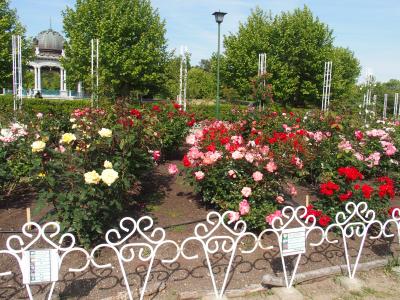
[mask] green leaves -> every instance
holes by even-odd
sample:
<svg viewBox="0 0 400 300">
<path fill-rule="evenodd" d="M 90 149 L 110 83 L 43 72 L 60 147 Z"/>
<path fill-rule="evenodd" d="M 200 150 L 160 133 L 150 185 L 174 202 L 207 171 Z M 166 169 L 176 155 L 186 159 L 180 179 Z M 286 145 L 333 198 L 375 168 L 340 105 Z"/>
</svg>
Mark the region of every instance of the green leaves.
<svg viewBox="0 0 400 300">
<path fill-rule="evenodd" d="M 104 95 L 120 95 L 129 96 L 134 90 L 146 94 L 154 95 L 160 88 L 165 80 L 164 73 L 167 57 L 165 33 L 165 23 L 148 0 L 124 0 L 120 1 L 108 0 L 101 1 L 95 0 L 84 0 L 76 3 L 75 7 L 64 10 L 64 28 L 68 41 L 66 48 L 66 58 L 63 63 L 68 73 L 68 81 L 73 84 L 83 80 L 86 91 L 91 89 L 91 49 L 90 42 L 92 38 L 100 38 L 100 85 Z"/>
</svg>

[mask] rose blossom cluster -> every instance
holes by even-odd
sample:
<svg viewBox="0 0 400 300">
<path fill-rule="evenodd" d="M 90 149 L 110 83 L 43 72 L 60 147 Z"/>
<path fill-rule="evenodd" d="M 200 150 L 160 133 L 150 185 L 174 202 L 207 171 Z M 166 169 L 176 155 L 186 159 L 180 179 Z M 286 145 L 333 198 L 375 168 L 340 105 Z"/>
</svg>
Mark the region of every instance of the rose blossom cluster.
<svg viewBox="0 0 400 300">
<path fill-rule="evenodd" d="M 20 137 L 26 136 L 28 134 L 27 129 L 26 131 L 27 126 L 22 124 L 16 123 L 12 123 L 9 128 L 5 128 L 1 129 L 0 134 L 0 141 L 4 143 L 10 143 L 15 141 Z"/>
<path fill-rule="evenodd" d="M 366 131 L 365 134 L 360 130 L 355 130 L 354 135 L 361 149 L 366 148 L 367 143 L 369 139 L 378 139 L 381 145 L 383 152 L 375 151 L 366 155 L 365 155 L 354 149 L 354 147 L 350 141 L 343 138 L 341 142 L 338 145 L 339 150 L 353 153 L 354 157 L 358 160 L 366 163 L 369 168 L 376 166 L 378 166 L 383 155 L 389 156 L 393 156 L 397 151 L 397 149 L 391 140 L 391 138 L 387 131 L 382 129 L 371 129 L 373 130 Z M 368 137 L 368 139 L 365 138 Z"/>
</svg>

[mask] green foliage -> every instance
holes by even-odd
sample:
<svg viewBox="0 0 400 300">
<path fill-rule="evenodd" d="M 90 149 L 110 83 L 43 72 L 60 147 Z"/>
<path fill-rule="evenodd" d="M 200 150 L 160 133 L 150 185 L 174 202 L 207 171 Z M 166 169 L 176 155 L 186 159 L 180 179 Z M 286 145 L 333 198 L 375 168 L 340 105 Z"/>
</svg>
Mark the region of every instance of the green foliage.
<svg viewBox="0 0 400 300">
<path fill-rule="evenodd" d="M 189 70 L 188 73 L 187 94 L 189 99 L 210 99 L 214 98 L 215 88 L 215 79 L 212 73 L 206 71 L 200 68 L 194 67 Z"/>
<path fill-rule="evenodd" d="M 269 35 L 272 20 L 270 15 L 264 12 L 261 8 L 257 7 L 248 18 L 245 24 L 239 23 L 238 34 L 231 34 L 224 37 L 224 44 L 225 50 L 224 57 L 221 58 L 221 79 L 224 85 L 234 88 L 242 97 L 246 98 L 250 95 L 252 90 L 250 78 L 254 77 L 257 73 L 258 54 L 264 52 L 270 47 Z"/>
<path fill-rule="evenodd" d="M 61 117 L 69 114 L 75 109 L 90 106 L 90 100 L 66 100 L 44 99 L 38 99 L 23 99 L 23 114 L 32 117 L 36 114 L 40 112 L 46 114 L 50 114 L 54 116 Z M 0 96 L 0 108 L 3 117 L 9 114 L 12 118 L 13 106 L 13 99 L 11 94 L 6 96 Z M 106 107 L 109 105 L 105 100 L 101 104 Z"/>
<path fill-rule="evenodd" d="M 13 87 L 12 86 L 12 35 L 21 35 L 22 42 L 23 60 L 23 65 L 26 66 L 27 62 L 31 55 L 31 45 L 30 41 L 25 38 L 25 29 L 20 22 L 18 18 L 16 10 L 10 9 L 9 4 L 9 0 L 1 0 L 0 3 L 0 87 L 9 88 Z"/>
<path fill-rule="evenodd" d="M 107 0 L 103 1 L 93 0 L 83 0 L 77 2 L 74 8 L 67 8 L 64 12 L 64 30 L 68 41 L 65 46 L 66 56 L 63 63 L 68 73 L 68 83 L 75 84 L 79 81 L 84 82 L 85 90 L 90 91 L 91 86 L 90 67 L 91 48 L 90 43 L 92 38 L 100 38 L 100 84 L 103 94 L 121 95 L 128 96 L 134 91 L 138 91 L 143 95 L 153 95 L 158 93 L 165 80 L 164 72 L 168 55 L 166 50 L 165 23 L 160 17 L 158 13 L 151 5 L 150 0 L 125 0 L 119 1 Z"/>
<path fill-rule="evenodd" d="M 332 77 L 331 98 L 341 102 L 348 100 L 351 96 L 352 90 L 356 85 L 358 76 L 360 75 L 361 69 L 359 61 L 355 57 L 353 52 L 347 48 L 339 47 L 334 47 L 332 52 L 331 59 L 333 65 L 332 68 Z"/>
<path fill-rule="evenodd" d="M 222 58 L 221 77 L 225 86 L 233 88 L 244 98 L 248 98 L 252 91 L 251 80 L 257 73 L 258 53 L 267 53 L 267 71 L 272 74 L 270 80 L 274 93 L 274 99 L 283 105 L 302 106 L 306 104 L 320 106 L 320 93 L 322 89 L 324 66 L 324 61 L 333 60 L 333 66 L 332 99 L 343 99 L 348 96 L 355 83 L 360 71 L 359 63 L 350 50 L 333 46 L 333 35 L 328 26 L 315 17 L 308 8 L 304 7 L 303 9 L 297 9 L 292 12 L 283 12 L 273 18 L 261 9 L 257 7 L 248 18 L 246 23 L 240 24 L 238 32 L 224 37 L 225 54 Z"/>
</svg>

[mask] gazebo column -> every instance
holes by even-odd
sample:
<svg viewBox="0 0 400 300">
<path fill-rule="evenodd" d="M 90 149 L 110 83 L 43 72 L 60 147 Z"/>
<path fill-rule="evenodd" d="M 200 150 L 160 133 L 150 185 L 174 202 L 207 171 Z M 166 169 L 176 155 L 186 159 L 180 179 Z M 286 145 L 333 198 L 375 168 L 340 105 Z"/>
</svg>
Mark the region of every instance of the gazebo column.
<svg viewBox="0 0 400 300">
<path fill-rule="evenodd" d="M 64 82 L 63 90 L 66 91 L 67 91 L 67 74 L 65 69 L 63 69 L 64 73 L 63 80 L 64 78 L 63 84 Z"/>
<path fill-rule="evenodd" d="M 77 87 L 77 94 L 79 95 L 76 95 L 80 98 L 82 98 L 82 83 L 83 82 L 79 81 Z"/>
<path fill-rule="evenodd" d="M 38 67 L 37 70 L 37 90 L 40 91 L 41 91 L 41 67 Z"/>
<path fill-rule="evenodd" d="M 64 69 L 62 68 L 60 68 L 60 92 L 66 91 L 64 89 Z"/>
<path fill-rule="evenodd" d="M 37 82 L 38 84 L 37 75 L 37 68 L 35 65 L 34 70 L 34 91 L 35 93 L 38 89 L 38 85 Z"/>
</svg>

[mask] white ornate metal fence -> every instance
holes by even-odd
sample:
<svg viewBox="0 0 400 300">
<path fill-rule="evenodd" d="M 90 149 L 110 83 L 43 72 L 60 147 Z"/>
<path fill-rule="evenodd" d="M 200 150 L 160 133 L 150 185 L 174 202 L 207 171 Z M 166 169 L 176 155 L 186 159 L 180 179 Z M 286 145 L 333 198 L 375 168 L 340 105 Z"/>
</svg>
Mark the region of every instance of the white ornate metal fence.
<svg viewBox="0 0 400 300">
<path fill-rule="evenodd" d="M 24 239 L 17 235 L 10 236 L 6 242 L 6 250 L 0 250 L 0 255 L 11 255 L 17 261 L 29 299 L 33 299 L 30 285 L 47 283 L 51 283 L 47 299 L 51 299 L 63 261 L 71 252 L 80 252 L 84 258 L 83 265 L 69 268 L 69 272 L 82 272 L 90 266 L 101 269 L 115 267 L 111 263 L 97 262 L 96 253 L 107 248 L 116 256 L 129 300 L 134 297 L 129 284 L 125 265 L 136 260 L 149 263 L 139 295 L 143 300 L 155 259 L 161 248 L 169 247 L 169 257 L 163 257 L 161 261 L 167 264 L 175 262 L 179 257 L 189 260 L 200 259 L 198 254 L 189 253 L 188 248 L 199 250 L 205 257 L 215 297 L 222 300 L 227 288 L 228 280 L 237 253 L 252 253 L 259 249 L 270 252 L 275 246 L 265 243 L 275 236 L 278 245 L 286 287 L 291 287 L 295 281 L 297 270 L 301 257 L 307 252 L 308 246 L 315 247 L 324 243 L 338 244 L 341 237 L 349 278 L 355 277 L 366 239 L 391 238 L 400 236 L 400 209 L 394 209 L 391 216 L 385 221 L 377 220 L 375 211 L 368 209 L 367 203 L 363 202 L 358 203 L 348 202 L 343 212 L 337 213 L 333 223 L 324 229 L 318 226 L 315 217 L 307 213 L 306 207 L 302 206 L 294 208 L 290 206 L 283 208 L 281 216 L 274 217 L 271 227 L 261 232 L 258 236 L 248 231 L 246 223 L 242 220 L 235 221 L 231 220 L 229 211 L 222 214 L 210 211 L 204 223 L 199 223 L 195 226 L 193 235 L 188 237 L 179 243 L 168 238 L 164 229 L 159 227 L 153 228 L 154 222 L 151 217 L 145 216 L 137 220 L 128 217 L 121 220 L 118 229 L 110 229 L 105 236 L 105 242 L 94 247 L 90 253 L 83 248 L 77 247 L 74 235 L 70 233 L 60 234 L 60 225 L 54 222 L 47 223 L 42 226 L 33 222 L 27 223 L 21 228 Z M 219 288 L 213 271 L 212 254 L 223 253 L 229 255 L 228 263 L 223 275 L 223 283 Z M 352 264 L 347 240 L 356 237 L 361 240 L 354 264 Z M 292 272 L 288 272 L 285 258 L 292 255 L 296 260 Z M 239 246 L 244 239 L 252 242 L 250 247 L 243 249 Z M 39 242 L 46 243 L 47 248 L 34 248 Z M 0 277 L 12 275 L 12 271 L 0 273 Z M 311 232 L 317 237 L 317 241 L 311 242 L 310 237 Z M 223 230 L 227 234 L 220 234 Z"/>
</svg>

